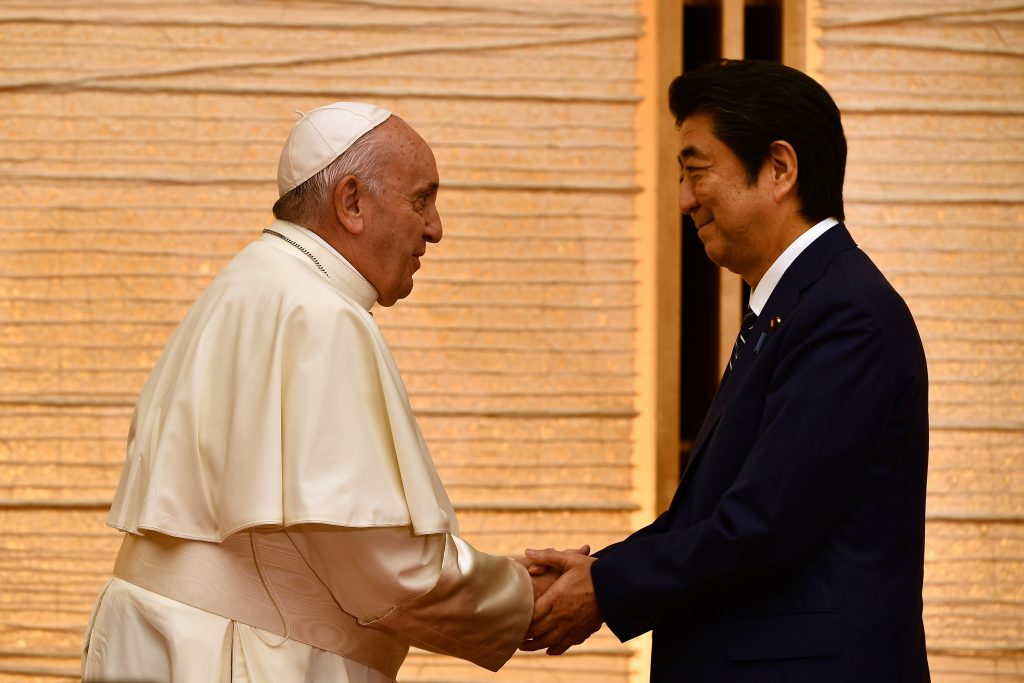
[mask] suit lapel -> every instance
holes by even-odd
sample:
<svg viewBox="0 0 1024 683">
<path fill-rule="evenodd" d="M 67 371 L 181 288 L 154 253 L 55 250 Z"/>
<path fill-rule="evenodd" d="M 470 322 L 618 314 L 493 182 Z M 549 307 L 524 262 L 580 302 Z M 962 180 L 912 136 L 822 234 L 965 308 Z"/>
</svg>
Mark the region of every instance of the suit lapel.
<svg viewBox="0 0 1024 683">
<path fill-rule="evenodd" d="M 759 320 L 763 318 L 769 321 L 774 317 L 781 318 L 783 324 L 788 315 L 797 305 L 803 292 L 820 279 L 837 255 L 842 252 L 857 246 L 855 242 L 843 223 L 839 223 L 810 244 L 797 258 L 786 271 L 766 303 Z"/>
<path fill-rule="evenodd" d="M 771 321 L 775 317 L 781 321 L 777 326 L 783 324 L 789 315 L 796 307 L 803 292 L 821 277 L 832 261 L 841 252 L 857 246 L 843 223 L 839 223 L 810 244 L 794 261 L 786 271 L 763 308 L 753 329 L 746 348 L 732 370 L 724 376 L 696 439 L 685 469 L 680 478 L 680 488 L 696 462 L 702 454 L 707 441 L 714 432 L 723 411 L 730 404 L 745 382 L 757 360 L 761 344 L 768 343 L 768 338 L 772 332 Z"/>
</svg>

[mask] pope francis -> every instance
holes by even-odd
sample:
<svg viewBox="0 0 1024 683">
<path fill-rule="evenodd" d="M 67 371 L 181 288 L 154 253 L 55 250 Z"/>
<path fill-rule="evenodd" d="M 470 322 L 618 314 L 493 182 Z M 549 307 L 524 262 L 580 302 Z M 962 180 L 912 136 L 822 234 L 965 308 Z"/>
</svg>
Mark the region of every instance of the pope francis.
<svg viewBox="0 0 1024 683">
<path fill-rule="evenodd" d="M 128 439 L 126 460 L 108 522 L 126 533 L 111 578 L 99 596 L 86 633 L 82 660 L 84 681 L 211 681 L 392 683 L 411 644 L 498 670 L 521 643 L 530 620 L 534 589 L 525 567 L 513 559 L 481 553 L 459 537 L 456 519 L 414 417 L 397 367 L 369 311 L 375 302 L 387 307 L 409 294 L 426 247 L 442 239 L 442 225 L 435 203 L 439 180 L 433 152 L 405 121 L 374 105 L 341 102 L 311 111 L 294 125 L 280 157 L 275 221 L 227 265 L 191 308 L 163 351 L 137 402 Z"/>
</svg>

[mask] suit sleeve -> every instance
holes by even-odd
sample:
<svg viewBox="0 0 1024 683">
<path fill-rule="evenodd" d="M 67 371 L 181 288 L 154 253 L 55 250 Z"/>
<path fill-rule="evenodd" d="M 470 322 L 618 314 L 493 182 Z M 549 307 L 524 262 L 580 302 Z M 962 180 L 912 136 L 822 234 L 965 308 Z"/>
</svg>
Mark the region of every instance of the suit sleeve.
<svg viewBox="0 0 1024 683">
<path fill-rule="evenodd" d="M 742 401 L 761 401 L 760 422 L 720 424 L 717 429 L 756 429 L 754 440 L 739 472 L 708 518 L 683 529 L 653 530 L 606 549 L 591 568 L 597 600 L 610 629 L 623 641 L 642 633 L 675 614 L 742 593 L 745 589 L 784 577 L 820 547 L 866 479 L 870 463 L 881 448 L 895 400 L 892 361 L 882 326 L 872 312 L 838 303 L 814 315 L 795 316 L 779 351 L 774 372 L 762 398 L 743 396 Z M 711 459 L 717 454 L 710 449 L 702 457 Z"/>
<path fill-rule="evenodd" d="M 409 527 L 351 528 L 303 523 L 286 530 L 298 551 L 331 592 L 341 607 L 366 627 L 386 629 L 403 634 L 420 648 L 465 659 L 494 672 L 513 655 L 524 636 L 532 613 L 533 593 L 527 569 L 509 558 L 482 553 L 457 536 L 450 534 L 415 535 Z"/>
<path fill-rule="evenodd" d="M 613 552 L 617 549 L 642 538 L 648 537 L 652 535 L 662 533 L 668 528 L 669 512 L 666 511 L 661 514 L 652 522 L 646 526 L 639 529 L 623 540 L 612 544 L 596 552 L 592 553 L 593 556 L 599 558 Z"/>
</svg>

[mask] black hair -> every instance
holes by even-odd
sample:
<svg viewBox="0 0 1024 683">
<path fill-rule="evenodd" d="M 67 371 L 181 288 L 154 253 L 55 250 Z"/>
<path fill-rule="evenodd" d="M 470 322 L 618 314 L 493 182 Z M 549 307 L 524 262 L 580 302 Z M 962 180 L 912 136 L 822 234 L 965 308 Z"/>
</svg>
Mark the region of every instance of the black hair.
<svg viewBox="0 0 1024 683">
<path fill-rule="evenodd" d="M 771 143 L 780 140 L 788 142 L 796 152 L 798 164 L 797 192 L 801 202 L 801 214 L 815 223 L 831 216 L 845 219 L 842 193 L 847 153 L 847 146 L 838 108 L 829 94 L 819 83 L 800 71 L 774 62 L 755 60 L 722 60 L 682 74 L 669 87 L 669 105 L 678 125 L 694 115 L 705 114 L 710 117 L 713 132 L 739 159 L 747 172 L 748 184 L 754 184 L 765 162 L 769 159 Z"/>
</svg>

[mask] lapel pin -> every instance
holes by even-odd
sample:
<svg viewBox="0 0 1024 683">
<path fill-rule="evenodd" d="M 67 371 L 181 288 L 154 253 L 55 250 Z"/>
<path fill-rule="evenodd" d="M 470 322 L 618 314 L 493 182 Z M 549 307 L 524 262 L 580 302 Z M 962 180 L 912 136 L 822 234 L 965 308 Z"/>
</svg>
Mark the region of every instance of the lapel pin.
<svg viewBox="0 0 1024 683">
<path fill-rule="evenodd" d="M 771 331 L 775 331 L 782 323 L 782 318 L 779 316 L 775 316 L 770 319 L 769 327 Z"/>
</svg>

